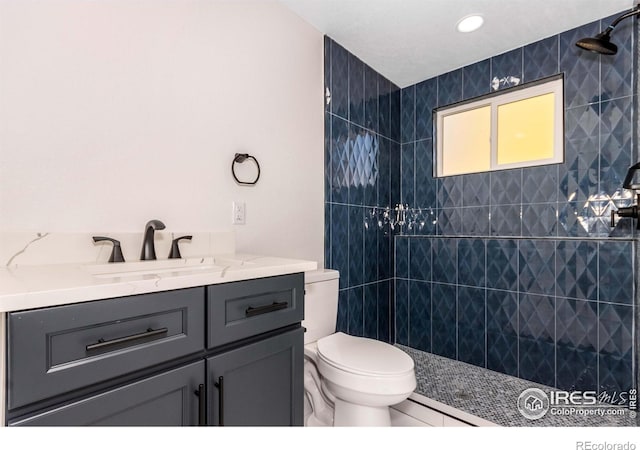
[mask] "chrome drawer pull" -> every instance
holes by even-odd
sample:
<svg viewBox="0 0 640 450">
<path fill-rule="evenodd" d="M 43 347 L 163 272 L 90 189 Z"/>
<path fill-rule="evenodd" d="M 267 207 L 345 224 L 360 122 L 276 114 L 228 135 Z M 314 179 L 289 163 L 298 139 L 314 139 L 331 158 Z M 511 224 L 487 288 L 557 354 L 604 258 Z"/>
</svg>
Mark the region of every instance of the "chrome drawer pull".
<svg viewBox="0 0 640 450">
<path fill-rule="evenodd" d="M 164 327 L 156 330 L 149 328 L 145 332 L 106 341 L 103 339 L 99 339 L 97 343 L 86 345 L 86 351 L 96 350 L 111 346 L 129 342 L 164 334 L 168 333 L 168 328 Z"/>
<path fill-rule="evenodd" d="M 245 317 L 250 317 L 271 312 L 288 308 L 288 302 L 274 302 L 270 305 L 268 305 L 257 307 L 248 307 L 245 312 Z"/>
</svg>

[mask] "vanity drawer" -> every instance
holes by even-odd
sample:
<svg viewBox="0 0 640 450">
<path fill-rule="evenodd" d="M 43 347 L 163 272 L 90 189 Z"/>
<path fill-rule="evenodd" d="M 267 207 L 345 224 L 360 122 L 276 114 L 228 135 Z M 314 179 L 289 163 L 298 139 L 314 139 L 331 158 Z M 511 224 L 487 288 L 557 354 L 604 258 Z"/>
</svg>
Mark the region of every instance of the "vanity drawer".
<svg viewBox="0 0 640 450">
<path fill-rule="evenodd" d="M 207 343 L 210 348 L 262 333 L 302 321 L 304 317 L 304 273 L 293 274 L 208 286 L 207 300 L 208 310 L 208 336 Z"/>
<path fill-rule="evenodd" d="M 204 287 L 147 294 L 11 313 L 8 317 L 8 409 L 13 409 L 158 364 L 202 350 L 204 342 Z"/>
</svg>

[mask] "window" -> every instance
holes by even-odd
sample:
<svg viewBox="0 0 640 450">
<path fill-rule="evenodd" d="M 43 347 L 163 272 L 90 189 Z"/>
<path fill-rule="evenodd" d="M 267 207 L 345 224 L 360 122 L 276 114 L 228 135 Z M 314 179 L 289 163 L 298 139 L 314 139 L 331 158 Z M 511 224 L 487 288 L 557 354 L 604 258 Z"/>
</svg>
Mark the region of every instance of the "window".
<svg viewBox="0 0 640 450">
<path fill-rule="evenodd" d="M 564 161 L 563 75 L 552 77 L 435 110 L 436 138 L 436 153 L 435 176 L 438 177 L 558 163 Z"/>
</svg>

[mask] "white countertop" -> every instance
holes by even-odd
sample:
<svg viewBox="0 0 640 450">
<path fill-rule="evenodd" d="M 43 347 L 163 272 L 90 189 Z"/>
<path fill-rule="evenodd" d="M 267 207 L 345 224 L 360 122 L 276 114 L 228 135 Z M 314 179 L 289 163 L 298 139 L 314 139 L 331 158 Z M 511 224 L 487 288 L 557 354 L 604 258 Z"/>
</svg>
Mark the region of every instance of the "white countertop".
<svg viewBox="0 0 640 450">
<path fill-rule="evenodd" d="M 317 263 L 313 261 L 239 254 L 189 258 L 184 260 L 169 260 L 106 264 L 69 264 L 24 266 L 0 268 L 0 313 L 35 308 L 54 306 L 101 299 L 215 284 L 317 270 Z"/>
</svg>

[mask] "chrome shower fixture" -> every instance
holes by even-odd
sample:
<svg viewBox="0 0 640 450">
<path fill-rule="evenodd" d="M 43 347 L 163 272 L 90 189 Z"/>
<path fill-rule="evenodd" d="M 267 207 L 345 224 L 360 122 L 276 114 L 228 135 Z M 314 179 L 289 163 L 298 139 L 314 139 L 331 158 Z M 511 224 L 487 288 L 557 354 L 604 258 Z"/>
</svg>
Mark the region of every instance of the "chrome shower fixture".
<svg viewBox="0 0 640 450">
<path fill-rule="evenodd" d="M 602 32 L 593 37 L 582 38 L 576 42 L 576 46 L 582 49 L 605 55 L 615 55 L 617 52 L 617 46 L 609 40 L 612 32 L 618 24 L 620 22 L 626 18 L 640 14 L 640 3 L 631 10 L 623 14 L 617 18 Z"/>
</svg>

